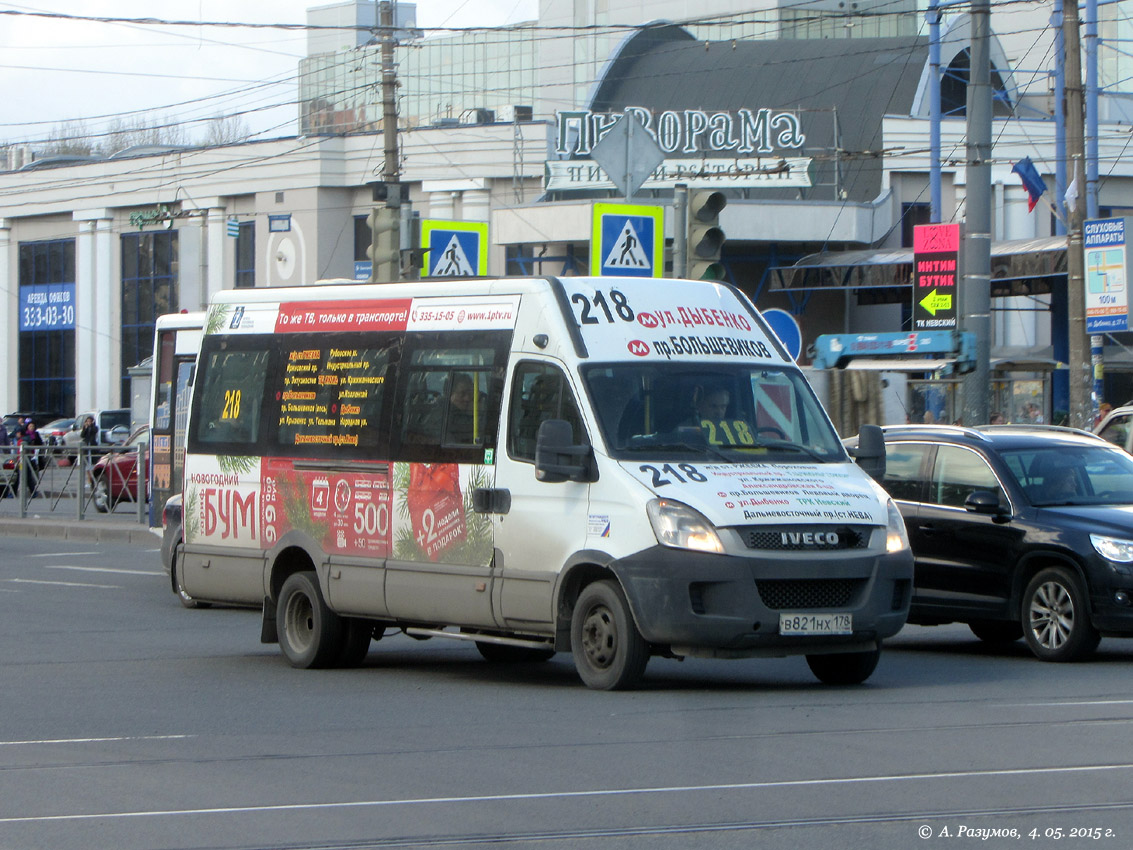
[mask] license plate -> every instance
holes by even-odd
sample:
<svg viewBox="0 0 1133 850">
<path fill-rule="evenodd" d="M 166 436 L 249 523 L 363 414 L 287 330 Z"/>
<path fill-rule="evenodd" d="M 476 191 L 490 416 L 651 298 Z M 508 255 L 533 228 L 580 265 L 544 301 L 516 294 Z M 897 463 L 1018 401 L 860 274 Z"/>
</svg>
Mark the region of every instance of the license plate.
<svg viewBox="0 0 1133 850">
<path fill-rule="evenodd" d="M 852 614 L 848 613 L 827 614 L 805 613 L 782 613 L 780 617 L 780 634 L 787 635 L 848 635 L 853 633 Z"/>
</svg>

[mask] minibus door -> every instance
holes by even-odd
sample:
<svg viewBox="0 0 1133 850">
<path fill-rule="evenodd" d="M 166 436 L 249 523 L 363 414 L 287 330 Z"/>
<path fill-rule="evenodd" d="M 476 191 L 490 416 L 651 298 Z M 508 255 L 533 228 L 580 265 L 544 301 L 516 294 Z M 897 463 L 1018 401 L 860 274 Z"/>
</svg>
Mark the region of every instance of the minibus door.
<svg viewBox="0 0 1133 850">
<path fill-rule="evenodd" d="M 563 564 L 585 541 L 589 496 L 589 483 L 570 481 L 552 483 L 536 480 L 534 465 L 536 443 L 539 426 L 547 419 L 563 419 L 571 424 L 576 443 L 587 439 L 570 384 L 559 365 L 542 361 L 525 361 L 515 366 L 505 423 L 495 469 L 495 484 L 491 504 L 486 505 L 495 530 L 496 574 L 493 601 L 498 620 L 510 628 L 522 628 L 526 624 L 546 626 L 554 621 L 554 588 Z"/>
</svg>

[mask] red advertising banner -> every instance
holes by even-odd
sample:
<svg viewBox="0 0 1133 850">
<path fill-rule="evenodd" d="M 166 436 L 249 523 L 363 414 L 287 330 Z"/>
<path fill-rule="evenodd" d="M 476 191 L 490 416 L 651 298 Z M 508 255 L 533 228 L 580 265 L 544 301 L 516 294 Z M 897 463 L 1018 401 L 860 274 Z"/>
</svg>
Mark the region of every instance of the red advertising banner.
<svg viewBox="0 0 1133 850">
<path fill-rule="evenodd" d="M 263 545 L 268 548 L 290 531 L 303 531 L 319 541 L 325 552 L 386 558 L 391 552 L 391 484 L 386 465 L 374 464 L 374 471 L 347 472 L 312 469 L 296 469 L 292 460 L 274 458 L 263 460 L 261 468 L 261 527 L 263 531 Z"/>
<path fill-rule="evenodd" d="M 458 464 L 434 464 L 412 463 L 410 467 L 410 474 L 407 499 L 413 534 L 421 550 L 432 561 L 437 561 L 443 552 L 456 543 L 463 541 L 466 535 L 466 525 L 463 498 L 460 488 Z"/>
<path fill-rule="evenodd" d="M 408 323 L 412 299 L 367 300 L 326 302 L 309 301 L 284 303 L 280 304 L 275 330 L 279 333 L 300 332 L 324 332 L 348 330 L 357 331 L 381 331 L 404 330 Z"/>
</svg>

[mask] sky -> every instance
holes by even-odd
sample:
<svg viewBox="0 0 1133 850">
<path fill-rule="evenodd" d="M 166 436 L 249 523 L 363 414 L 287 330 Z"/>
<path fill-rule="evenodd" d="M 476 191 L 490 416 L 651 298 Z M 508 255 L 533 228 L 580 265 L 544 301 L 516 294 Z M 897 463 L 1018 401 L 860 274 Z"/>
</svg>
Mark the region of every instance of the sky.
<svg viewBox="0 0 1133 850">
<path fill-rule="evenodd" d="M 299 61 L 306 53 L 306 32 L 299 30 L 238 28 L 202 25 L 182 26 L 68 20 L 7 13 L 43 12 L 86 17 L 157 18 L 170 21 L 305 24 L 307 8 L 331 4 L 332 0 L 31 0 L 0 2 L 0 144 L 32 143 L 55 136 L 79 123 L 93 137 L 115 120 L 124 125 L 196 121 L 184 127 L 190 143 L 204 137 L 207 119 L 237 111 L 258 139 L 295 134 L 297 112 L 295 79 Z M 539 0 L 417 0 L 418 27 L 496 26 L 536 18 Z"/>
</svg>

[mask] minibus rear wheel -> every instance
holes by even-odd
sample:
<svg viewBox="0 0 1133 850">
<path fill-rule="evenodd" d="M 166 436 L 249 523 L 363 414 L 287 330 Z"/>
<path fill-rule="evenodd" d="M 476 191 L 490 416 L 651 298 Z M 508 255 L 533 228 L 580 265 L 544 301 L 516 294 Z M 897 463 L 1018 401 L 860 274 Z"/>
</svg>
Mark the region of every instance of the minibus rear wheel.
<svg viewBox="0 0 1133 850">
<path fill-rule="evenodd" d="M 636 627 L 623 591 L 615 581 L 599 580 L 588 585 L 581 591 L 574 608 L 571 624 L 571 647 L 577 671 L 585 684 L 592 689 L 611 690 L 630 688 L 640 680 L 649 659 L 649 646 Z"/>
<path fill-rule="evenodd" d="M 284 655 L 293 667 L 308 669 L 329 667 L 340 659 L 343 647 L 343 620 L 328 608 L 321 595 L 316 574 L 312 570 L 291 574 L 283 584 L 277 604 L 277 625 L 279 644 Z"/>
</svg>

